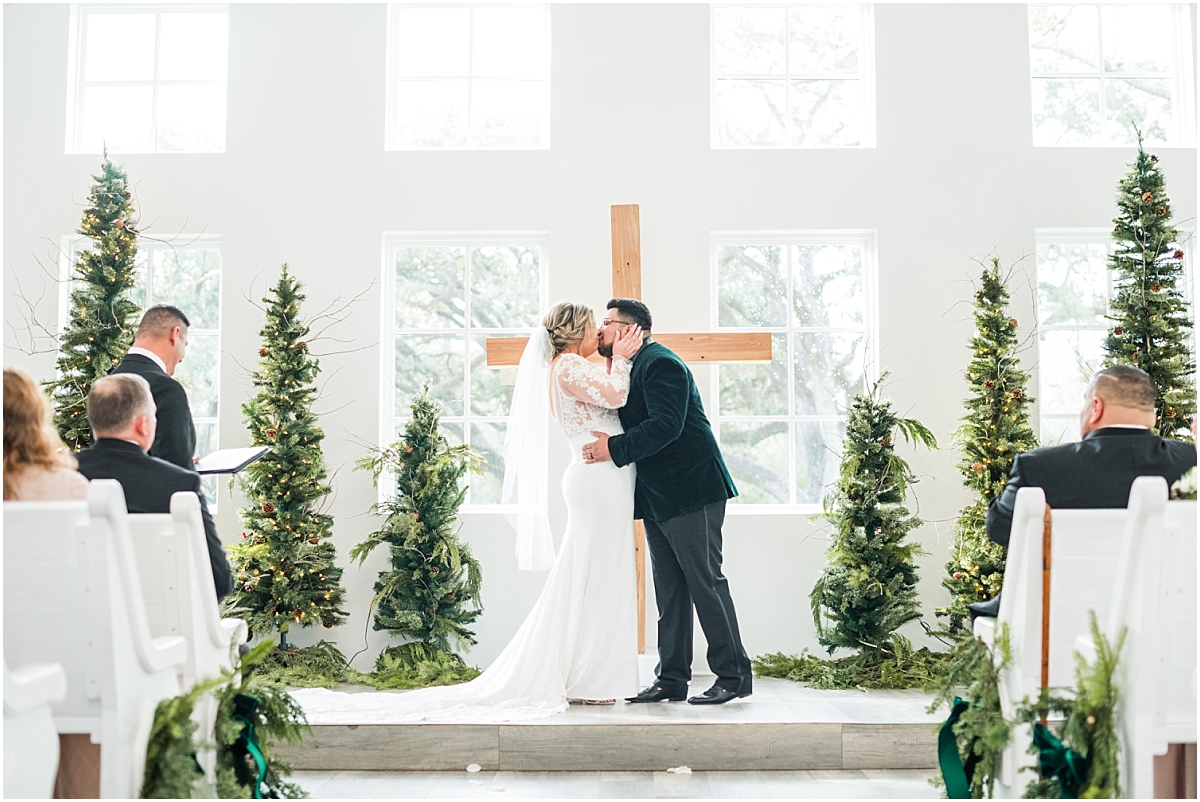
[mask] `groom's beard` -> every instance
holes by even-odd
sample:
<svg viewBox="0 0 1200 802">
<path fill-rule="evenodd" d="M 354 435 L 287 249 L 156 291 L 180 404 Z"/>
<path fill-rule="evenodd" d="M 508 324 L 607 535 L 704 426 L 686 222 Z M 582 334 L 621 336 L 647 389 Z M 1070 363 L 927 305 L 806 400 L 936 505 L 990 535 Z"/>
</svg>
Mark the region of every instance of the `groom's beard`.
<svg viewBox="0 0 1200 802">
<path fill-rule="evenodd" d="M 607 344 L 600 342 L 597 348 L 597 352 L 603 357 L 608 358 L 612 358 L 613 354 L 612 344 Z"/>
</svg>

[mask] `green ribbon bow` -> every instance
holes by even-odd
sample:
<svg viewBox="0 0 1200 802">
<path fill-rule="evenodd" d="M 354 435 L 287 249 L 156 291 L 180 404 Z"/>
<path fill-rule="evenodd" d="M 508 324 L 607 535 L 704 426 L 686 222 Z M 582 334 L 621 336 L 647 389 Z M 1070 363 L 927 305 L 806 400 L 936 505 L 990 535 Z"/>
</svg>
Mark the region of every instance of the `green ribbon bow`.
<svg viewBox="0 0 1200 802">
<path fill-rule="evenodd" d="M 971 781 L 980 756 L 972 752 L 965 765 L 961 759 L 956 736 L 952 729 L 965 711 L 970 707 L 970 703 L 956 696 L 950 714 L 940 729 L 938 737 L 938 759 L 948 799 L 971 799 Z"/>
<path fill-rule="evenodd" d="M 1088 761 L 1077 752 L 1067 747 L 1046 726 L 1036 722 L 1033 727 L 1033 743 L 1037 751 L 1037 763 L 1039 774 L 1044 778 L 1057 777 L 1062 799 L 1076 799 L 1086 779 L 1088 768 Z"/>
<path fill-rule="evenodd" d="M 253 759 L 257 767 L 257 777 L 254 789 L 254 799 L 262 799 L 267 767 L 266 761 L 258 742 L 254 729 L 253 717 L 260 702 L 257 698 L 244 694 L 238 694 L 234 699 L 234 708 L 232 719 L 243 725 L 243 731 L 234 745 L 235 750 L 245 750 Z M 268 787 L 268 797 L 273 798 L 277 795 Z"/>
</svg>

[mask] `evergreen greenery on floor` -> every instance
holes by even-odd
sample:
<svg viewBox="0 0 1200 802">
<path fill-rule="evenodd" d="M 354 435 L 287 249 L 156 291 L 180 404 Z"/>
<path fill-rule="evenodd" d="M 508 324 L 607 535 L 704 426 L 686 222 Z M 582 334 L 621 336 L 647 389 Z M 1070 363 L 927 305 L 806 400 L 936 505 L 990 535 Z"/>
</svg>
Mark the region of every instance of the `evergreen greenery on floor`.
<svg viewBox="0 0 1200 802">
<path fill-rule="evenodd" d="M 971 341 L 972 357 L 966 372 L 970 388 L 965 404 L 967 413 L 953 436 L 961 457 L 957 467 L 975 497 L 958 515 L 951 554 L 941 584 L 951 593 L 951 605 L 936 610 L 936 615 L 946 619 L 943 633 L 955 638 L 970 634 L 966 624 L 969 604 L 993 598 L 1002 587 L 1006 550 L 988 539 L 984 523 L 989 503 L 1004 491 L 1015 456 L 1038 446 L 1029 418 L 1028 373 L 1020 368 L 1017 319 L 1008 315 L 1009 294 L 998 257 L 984 267 L 974 298 L 975 333 Z"/>
<path fill-rule="evenodd" d="M 1104 343 L 1106 366 L 1125 364 L 1137 366 L 1149 374 L 1156 388 L 1156 429 L 1161 436 L 1191 440 L 1190 426 L 1196 411 L 1195 360 L 1190 331 L 1193 327 L 1184 290 L 1186 281 L 1184 258 L 1177 229 L 1170 225 L 1172 214 L 1158 157 L 1144 151 L 1139 133 L 1138 155 L 1128 174 L 1120 181 L 1117 202 L 1120 215 L 1113 220 L 1115 249 L 1108 262 L 1115 289 L 1107 318 L 1114 323 Z"/>
<path fill-rule="evenodd" d="M 380 528 L 350 552 L 351 559 L 362 563 L 377 546 L 388 545 L 390 568 L 381 573 L 375 585 L 373 628 L 409 639 L 409 643 L 387 649 L 377 660 L 377 680 L 385 687 L 401 688 L 466 681 L 479 674 L 453 652 L 475 644 L 474 632 L 468 629 L 482 611 L 480 592 L 483 572 L 467 545 L 458 538 L 457 513 L 468 487 L 462 481 L 469 470 L 478 473 L 482 458 L 466 445 L 451 446 L 439 429 L 441 409 L 432 402 L 428 384 L 411 405 L 411 416 L 399 441 L 359 462 L 359 468 L 370 471 L 377 486 L 384 474 L 393 480 L 395 495 L 374 507 L 373 512 L 386 516 Z"/>
<path fill-rule="evenodd" d="M 55 427 L 68 448 L 77 451 L 91 445 L 91 434 L 86 415 L 86 398 L 94 382 L 106 376 L 129 350 L 140 308 L 133 298 L 132 290 L 136 282 L 135 264 L 137 243 L 133 206 L 126 173 L 111 162 L 105 151 L 100 174 L 95 176 L 79 231 L 92 240 L 92 246 L 81 254 L 74 267 L 68 323 L 58 338 L 57 378 L 45 384 L 53 402 Z"/>
<path fill-rule="evenodd" d="M 921 688 L 937 680 L 945 670 L 946 655 L 923 648 L 913 651 L 907 640 L 897 636 L 892 639 L 892 651 L 869 650 L 838 659 L 826 659 L 810 654 L 806 650 L 799 655 L 785 655 L 781 652 L 762 656 L 752 660 L 756 675 L 791 680 L 819 689 L 843 689 L 854 688 L 862 690 Z"/>
<path fill-rule="evenodd" d="M 340 584 L 342 569 L 336 565 L 332 533 L 333 518 L 321 510 L 329 491 L 321 445 L 324 435 L 312 410 L 320 362 L 308 351 L 309 326 L 302 321 L 300 284 L 284 264 L 279 281 L 264 300 L 266 305 L 259 368 L 251 377 L 258 393 L 242 406 L 252 444 L 270 446 L 271 452 L 242 471 L 240 483 L 250 504 L 239 512 L 246 527 L 243 540 L 232 548 L 235 587 L 225 601 L 226 615 L 244 618 L 256 636 L 279 633 L 282 652 L 271 660 L 287 660 L 286 635 L 291 627 L 336 626 L 347 616 L 342 608 L 344 591 Z M 307 653 L 301 658 L 308 672 L 316 664 Z"/>
</svg>

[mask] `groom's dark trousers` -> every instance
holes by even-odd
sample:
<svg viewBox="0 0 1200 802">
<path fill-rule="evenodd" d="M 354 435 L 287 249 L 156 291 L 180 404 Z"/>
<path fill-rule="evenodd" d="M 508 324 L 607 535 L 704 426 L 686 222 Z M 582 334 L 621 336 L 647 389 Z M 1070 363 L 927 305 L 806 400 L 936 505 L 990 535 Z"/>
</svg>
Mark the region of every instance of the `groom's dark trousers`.
<svg viewBox="0 0 1200 802">
<path fill-rule="evenodd" d="M 644 520 L 659 613 L 658 638 L 660 659 L 656 683 L 668 693 L 684 695 L 692 673 L 693 605 L 708 643 L 708 663 L 722 688 L 750 694 L 753 680 L 750 661 L 742 644 L 733 603 L 722 569 L 722 530 L 726 501 L 737 493 L 716 443 L 691 372 L 676 354 L 659 344 L 648 340 L 634 358 L 627 404 L 618 411 L 625 433 L 608 440 L 609 452 L 616 466 L 636 463 L 635 516 Z"/>
</svg>

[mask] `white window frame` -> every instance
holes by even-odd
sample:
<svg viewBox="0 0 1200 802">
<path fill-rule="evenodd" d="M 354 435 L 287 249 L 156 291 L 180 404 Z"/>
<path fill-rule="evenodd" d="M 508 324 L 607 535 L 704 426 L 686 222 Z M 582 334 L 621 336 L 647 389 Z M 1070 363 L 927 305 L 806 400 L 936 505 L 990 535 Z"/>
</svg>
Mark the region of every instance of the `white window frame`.
<svg viewBox="0 0 1200 802">
<path fill-rule="evenodd" d="M 384 151 L 467 151 L 548 150 L 550 146 L 551 54 L 551 8 L 549 3 L 444 4 L 434 3 L 388 3 L 387 25 Z M 473 144 L 473 85 L 477 81 L 534 80 L 531 76 L 499 76 L 477 77 L 473 75 L 473 52 L 474 10 L 483 7 L 491 9 L 509 7 L 542 8 L 545 15 L 546 46 L 543 74 L 540 78 L 543 84 L 543 98 L 540 145 L 535 146 L 480 147 Z M 398 22 L 396 12 L 399 8 L 410 9 L 428 8 L 442 10 L 446 9 L 465 8 L 471 12 L 470 35 L 468 46 L 468 73 L 464 76 L 398 76 L 396 62 L 396 36 Z M 399 146 L 395 143 L 396 83 L 410 81 L 466 81 L 468 85 L 467 118 L 467 144 L 463 146 L 431 147 Z"/>
<path fill-rule="evenodd" d="M 1096 79 L 1100 81 L 1100 107 L 1101 141 L 1072 144 L 1038 144 L 1034 142 L 1035 147 L 1057 148 L 1074 147 L 1127 147 L 1137 143 L 1109 144 L 1103 134 L 1107 121 L 1107 83 L 1124 78 L 1167 79 L 1171 86 L 1172 96 L 1171 100 L 1173 133 L 1173 141 L 1163 147 L 1196 147 L 1196 99 L 1193 70 L 1192 26 L 1191 15 L 1187 4 L 1171 3 L 1153 3 L 1170 6 L 1172 17 L 1172 43 L 1174 47 L 1172 74 L 1148 73 L 1109 73 L 1104 70 L 1104 34 L 1102 17 L 1100 13 L 1101 3 L 1028 3 L 1026 30 L 1030 31 L 1030 15 L 1035 7 L 1072 6 L 1089 6 L 1097 9 L 1098 37 L 1100 63 L 1096 71 L 1038 72 L 1033 71 L 1033 47 L 1029 47 L 1029 70 L 1031 91 L 1036 79 L 1056 78 Z M 1032 105 L 1030 111 L 1031 132 L 1035 132 Z M 1138 5 L 1135 3 L 1120 3 L 1119 5 Z"/>
<path fill-rule="evenodd" d="M 723 333 L 746 332 L 790 335 L 794 332 L 836 333 L 863 333 L 867 382 L 876 383 L 879 375 L 877 231 L 865 229 L 789 231 L 718 231 L 710 233 L 710 316 L 712 331 Z M 860 245 L 863 250 L 863 286 L 864 302 L 862 327 L 844 326 L 818 327 L 791 325 L 793 302 L 793 286 L 790 245 Z M 729 327 L 719 325 L 719 288 L 718 261 L 720 248 L 733 245 L 776 245 L 785 248 L 789 325 L 772 327 Z M 845 416 L 783 414 L 755 416 L 723 415 L 720 406 L 720 381 L 719 367 L 710 374 L 710 396 L 713 400 L 714 433 L 719 445 L 722 422 L 776 421 L 789 423 L 789 488 L 795 489 L 796 449 L 793 422 L 823 422 L 843 420 Z M 810 515 L 821 512 L 821 503 L 753 504 L 734 504 L 727 505 L 727 515 L 798 514 Z M 792 338 L 787 335 L 788 409 L 795 410 L 795 382 Z"/>
<path fill-rule="evenodd" d="M 790 82 L 794 80 L 846 80 L 852 76 L 833 73 L 796 74 L 790 73 L 790 38 L 786 14 L 790 14 L 791 10 L 806 8 L 805 4 L 788 3 L 710 4 L 710 140 L 712 149 L 731 150 L 806 150 L 835 149 L 858 150 L 876 147 L 876 97 L 874 19 L 872 3 L 859 3 L 861 32 L 860 36 L 858 80 L 861 84 L 863 94 L 862 129 L 859 145 L 791 145 Z M 717 71 L 717 8 L 730 6 L 740 8 L 752 7 L 785 8 L 784 73 L 769 75 L 745 74 L 720 75 Z M 785 142 L 780 145 L 728 145 L 720 143 L 717 107 L 717 86 L 720 79 L 761 80 L 783 81 L 785 85 Z M 837 3 L 816 3 L 815 5 L 845 5 Z"/>
<path fill-rule="evenodd" d="M 225 81 L 167 81 L 158 79 L 158 53 L 162 14 L 168 13 L 224 12 L 228 26 L 229 6 L 225 4 L 148 4 L 125 3 L 121 4 L 71 4 L 68 53 L 68 81 L 66 125 L 66 154 L 98 153 L 99 151 L 85 150 L 81 143 L 84 121 L 84 100 L 86 87 L 94 85 L 117 86 L 149 86 L 153 87 L 151 150 L 141 151 L 110 151 L 122 154 L 163 153 L 177 154 L 188 153 L 225 153 L 227 144 L 228 120 L 221 147 L 213 151 L 157 151 L 158 92 L 159 86 L 224 86 L 226 90 L 226 105 L 228 109 L 228 67 Z M 107 13 L 123 13 L 156 14 L 155 37 L 154 78 L 150 81 L 86 81 L 84 73 L 88 16 Z"/>
<path fill-rule="evenodd" d="M 499 246 L 526 246 L 540 248 L 539 319 L 547 311 L 549 283 L 549 231 L 510 231 L 494 232 L 476 231 L 472 232 L 388 232 L 383 235 L 380 371 L 380 418 L 379 441 L 384 448 L 398 440 L 397 422 L 405 419 L 396 415 L 395 366 L 395 341 L 397 336 L 408 335 L 464 336 L 468 341 L 473 333 L 486 332 L 488 336 L 528 336 L 534 330 L 529 327 L 480 328 L 471 326 L 471 251 L 480 247 Z M 408 328 L 399 331 L 395 326 L 396 255 L 399 248 L 422 247 L 457 247 L 465 248 L 464 297 L 464 328 Z M 470 442 L 470 423 L 507 423 L 512 416 L 477 415 L 471 412 L 470 360 L 464 359 L 463 372 L 464 390 L 463 415 L 442 415 L 442 423 L 462 423 L 465 442 Z M 464 503 L 459 513 L 495 513 L 510 510 L 513 505 Z M 378 498 L 381 502 L 391 497 L 394 480 L 386 473 L 379 478 Z M 472 475 L 468 474 L 465 481 L 470 482 Z"/>
</svg>

